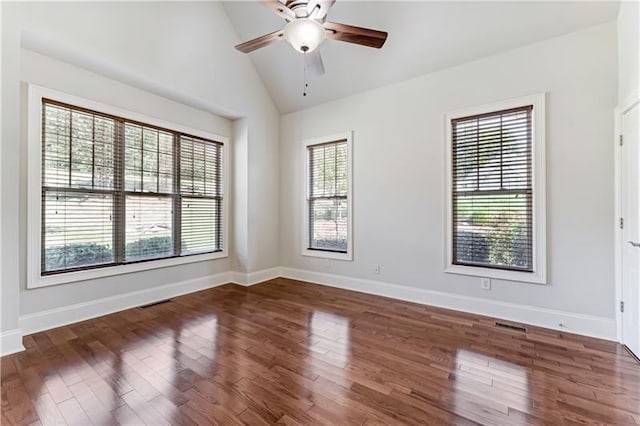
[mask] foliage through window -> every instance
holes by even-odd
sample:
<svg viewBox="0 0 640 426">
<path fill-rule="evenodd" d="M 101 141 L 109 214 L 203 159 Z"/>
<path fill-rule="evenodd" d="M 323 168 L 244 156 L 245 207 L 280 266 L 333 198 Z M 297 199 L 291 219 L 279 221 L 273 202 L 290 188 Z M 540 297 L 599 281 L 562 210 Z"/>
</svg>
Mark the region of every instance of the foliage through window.
<svg viewBox="0 0 640 426">
<path fill-rule="evenodd" d="M 41 271 L 42 275 L 156 259 L 222 251 L 222 143 L 191 136 L 49 100 L 42 99 L 42 234 Z"/>
<path fill-rule="evenodd" d="M 532 150 L 532 105 L 461 118 L 451 119 L 452 145 L 452 234 L 453 264 L 528 272 L 533 272 L 533 219 Z"/>
<path fill-rule="evenodd" d="M 348 147 L 346 140 L 307 146 L 308 193 L 307 197 L 308 209 L 308 249 L 344 253 L 348 252 Z"/>
</svg>

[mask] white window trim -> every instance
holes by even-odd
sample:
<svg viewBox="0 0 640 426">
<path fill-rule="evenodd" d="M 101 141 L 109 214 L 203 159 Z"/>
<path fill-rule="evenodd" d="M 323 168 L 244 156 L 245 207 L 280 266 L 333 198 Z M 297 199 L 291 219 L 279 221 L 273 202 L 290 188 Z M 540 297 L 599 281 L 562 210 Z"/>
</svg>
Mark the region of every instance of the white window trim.
<svg viewBox="0 0 640 426">
<path fill-rule="evenodd" d="M 547 284 L 546 225 L 545 143 L 546 137 L 545 114 L 546 93 L 539 93 L 534 95 L 511 99 L 499 102 L 453 111 L 445 114 L 446 165 L 445 218 L 445 263 L 444 272 L 449 273 L 485 277 L 503 280 L 542 284 Z M 490 268 L 458 265 L 453 264 L 452 229 L 452 179 L 451 175 L 452 167 L 452 143 L 451 120 L 458 118 L 503 110 L 519 107 L 533 104 L 532 121 L 532 146 L 533 232 L 533 272 L 526 272 L 499 270 Z"/>
<path fill-rule="evenodd" d="M 28 255 L 27 266 L 27 288 L 31 289 L 112 276 L 191 263 L 206 261 L 228 257 L 228 205 L 229 183 L 229 150 L 228 138 L 208 132 L 191 128 L 134 112 L 35 85 L 28 85 L 28 92 L 28 212 L 27 251 Z M 222 225 L 223 239 L 223 250 L 218 252 L 154 260 L 131 264 L 111 266 L 100 268 L 68 272 L 50 275 L 41 276 L 41 219 L 42 165 L 41 159 L 42 143 L 41 127 L 42 117 L 42 98 L 48 98 L 75 106 L 132 120 L 223 143 Z"/>
<path fill-rule="evenodd" d="M 304 175 L 301 181 L 304 183 L 302 190 L 302 255 L 305 256 L 338 260 L 353 261 L 353 225 L 352 172 L 352 151 L 353 131 L 342 133 L 306 140 L 302 144 L 302 160 L 304 165 L 303 170 Z M 347 144 L 347 171 L 348 175 L 347 184 L 347 253 L 341 253 L 319 250 L 309 250 L 309 208 L 307 200 L 309 183 L 308 181 L 309 173 L 307 155 L 307 147 L 333 142 L 341 140 L 346 140 Z"/>
</svg>

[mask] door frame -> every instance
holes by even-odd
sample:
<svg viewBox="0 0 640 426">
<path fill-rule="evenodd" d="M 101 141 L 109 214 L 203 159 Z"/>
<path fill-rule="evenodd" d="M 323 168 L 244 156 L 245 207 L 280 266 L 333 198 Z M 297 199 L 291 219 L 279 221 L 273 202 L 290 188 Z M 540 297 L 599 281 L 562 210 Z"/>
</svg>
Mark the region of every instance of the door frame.
<svg viewBox="0 0 640 426">
<path fill-rule="evenodd" d="M 618 104 L 614 111 L 614 170 L 615 174 L 614 191 L 614 255 L 615 275 L 614 279 L 615 285 L 615 303 L 614 308 L 616 323 L 616 337 L 618 342 L 622 343 L 622 314 L 619 307 L 622 300 L 622 244 L 624 243 L 622 237 L 622 230 L 619 225 L 619 221 L 622 216 L 621 174 L 622 150 L 620 149 L 619 140 L 622 130 L 621 126 L 622 120 L 622 116 L 631 109 L 640 103 L 640 90 L 637 90 Z"/>
</svg>

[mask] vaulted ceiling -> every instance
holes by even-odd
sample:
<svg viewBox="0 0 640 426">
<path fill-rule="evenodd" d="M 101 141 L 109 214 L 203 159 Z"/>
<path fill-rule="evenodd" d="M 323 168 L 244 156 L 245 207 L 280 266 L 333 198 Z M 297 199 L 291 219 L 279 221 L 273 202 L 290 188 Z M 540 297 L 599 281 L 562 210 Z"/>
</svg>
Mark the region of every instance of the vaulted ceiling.
<svg viewBox="0 0 640 426">
<path fill-rule="evenodd" d="M 610 1 L 540 2 L 515 1 L 511 2 L 478 2 L 358 1 L 338 0 L 329 11 L 327 20 L 387 31 L 389 36 L 384 47 L 380 50 L 329 40 L 325 41 L 321 47 L 326 73 L 319 77 L 309 77 L 308 96 L 303 97 L 303 57 L 285 42 L 279 42 L 248 54 L 280 111 L 286 113 L 305 108 L 367 90 L 449 67 L 486 56 L 616 19 L 619 3 Z M 254 1 L 224 2 L 224 7 L 242 42 L 282 28 L 286 23 L 267 8 Z"/>
</svg>

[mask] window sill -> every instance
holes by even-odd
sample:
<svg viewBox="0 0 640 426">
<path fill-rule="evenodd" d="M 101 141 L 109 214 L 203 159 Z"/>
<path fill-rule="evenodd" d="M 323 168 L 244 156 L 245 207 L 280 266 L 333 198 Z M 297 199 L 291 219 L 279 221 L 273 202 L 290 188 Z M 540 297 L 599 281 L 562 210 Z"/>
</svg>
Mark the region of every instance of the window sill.
<svg viewBox="0 0 640 426">
<path fill-rule="evenodd" d="M 529 283 L 533 284 L 546 285 L 546 277 L 544 273 L 538 272 L 524 272 L 501 270 L 479 267 L 455 265 L 448 265 L 443 272 L 447 273 L 465 275 L 503 280 Z"/>
<path fill-rule="evenodd" d="M 155 269 L 206 261 L 224 258 L 228 257 L 228 252 L 226 250 L 218 252 L 210 253 L 150 261 L 100 268 L 71 272 L 42 276 L 38 274 L 33 274 L 28 281 L 27 289 L 33 289 L 75 282 L 101 278 Z"/>
<path fill-rule="evenodd" d="M 330 259 L 335 260 L 339 260 L 352 261 L 353 259 L 351 252 L 344 253 L 319 250 L 315 250 L 303 249 L 302 254 L 304 256 L 322 258 Z"/>
</svg>

